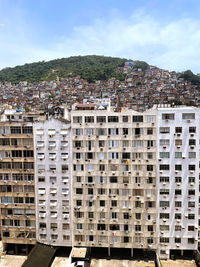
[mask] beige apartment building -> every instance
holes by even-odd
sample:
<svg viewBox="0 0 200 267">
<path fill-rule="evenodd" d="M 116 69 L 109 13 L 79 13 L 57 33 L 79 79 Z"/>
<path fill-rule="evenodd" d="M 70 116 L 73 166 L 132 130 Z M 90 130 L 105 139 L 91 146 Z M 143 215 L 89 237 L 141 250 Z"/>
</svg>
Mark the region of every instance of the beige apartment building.
<svg viewBox="0 0 200 267">
<path fill-rule="evenodd" d="M 74 236 L 74 246 L 97 247 L 108 247 L 108 254 L 111 248 L 128 248 L 132 249 L 132 254 L 134 248 L 148 249 L 156 249 L 157 245 L 156 220 L 157 216 L 156 191 L 156 110 L 149 110 L 143 113 L 132 111 L 115 112 L 106 104 L 92 104 L 83 103 L 74 106 L 71 114 L 72 136 L 72 156 L 73 196 L 74 216 L 73 220 Z"/>
<path fill-rule="evenodd" d="M 33 139 L 33 132 L 32 127 L 34 115 L 23 114 L 20 112 L 16 112 L 12 110 L 8 110 L 1 114 L 0 129 L 0 208 L 1 217 L 0 222 L 1 236 L 5 250 L 10 250 L 16 253 L 21 251 L 27 253 L 33 246 L 36 242 L 35 215 L 35 193 L 34 170 Z"/>
</svg>

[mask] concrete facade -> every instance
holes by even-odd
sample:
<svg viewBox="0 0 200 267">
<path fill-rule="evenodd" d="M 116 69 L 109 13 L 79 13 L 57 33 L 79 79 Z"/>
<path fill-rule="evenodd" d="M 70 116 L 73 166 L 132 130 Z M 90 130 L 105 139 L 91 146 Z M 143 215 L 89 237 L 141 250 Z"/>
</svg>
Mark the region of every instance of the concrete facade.
<svg viewBox="0 0 200 267">
<path fill-rule="evenodd" d="M 71 201 L 72 197 L 71 192 L 71 169 L 70 130 L 70 125 L 67 120 L 50 118 L 45 121 L 34 123 L 35 165 L 36 191 L 36 206 L 37 214 L 36 218 L 37 240 L 42 243 L 60 246 L 72 246 L 72 232 Z"/>
<path fill-rule="evenodd" d="M 33 143 L 33 116 L 19 112 L 17 113 L 10 110 L 4 113 L 1 117 L 0 126 L 0 200 L 0 210 L 1 218 L 0 222 L 1 228 L 1 237 L 5 250 L 7 245 L 12 244 L 19 245 L 32 245 L 36 243 L 35 214 L 35 191 L 34 168 Z"/>
<path fill-rule="evenodd" d="M 73 167 L 72 173 L 73 177 L 74 234 L 74 238 L 73 242 L 74 246 L 116 247 L 132 248 L 140 248 L 157 249 L 156 219 L 157 217 L 156 196 L 156 111 L 154 110 L 142 113 L 138 113 L 133 111 L 119 112 L 100 110 L 73 110 L 71 113 L 72 137 Z"/>
<path fill-rule="evenodd" d="M 159 239 L 158 244 L 159 255 L 162 259 L 168 257 L 171 249 L 192 250 L 196 250 L 198 246 L 198 203 L 199 181 L 199 126 L 200 112 L 198 108 L 185 107 L 183 108 L 158 108 L 157 123 L 157 153 L 158 157 L 157 162 L 157 191 L 158 199 L 157 203 L 158 209 L 157 230 Z"/>
</svg>

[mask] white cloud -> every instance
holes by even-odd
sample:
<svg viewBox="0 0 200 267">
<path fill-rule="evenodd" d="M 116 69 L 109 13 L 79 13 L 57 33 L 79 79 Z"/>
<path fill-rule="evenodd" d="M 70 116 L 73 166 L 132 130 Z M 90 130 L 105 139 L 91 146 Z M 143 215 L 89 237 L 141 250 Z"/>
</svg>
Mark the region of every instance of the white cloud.
<svg viewBox="0 0 200 267">
<path fill-rule="evenodd" d="M 109 22 L 98 19 L 91 25 L 85 25 L 73 28 L 71 36 L 62 36 L 59 40 L 53 41 L 47 49 L 40 47 L 39 42 L 34 44 L 30 39 L 26 37 L 26 31 L 18 30 L 20 38 L 18 36 L 15 42 L 10 42 L 3 46 L 1 41 L 0 43 L 0 52 L 4 47 L 5 53 L 4 61 L 1 59 L 1 66 L 12 65 L 41 60 L 47 60 L 55 58 L 72 56 L 73 55 L 85 55 L 92 54 L 124 57 L 133 59 L 144 60 L 151 64 L 167 69 L 181 71 L 187 69 L 191 69 L 195 72 L 200 72 L 199 66 L 200 56 L 199 50 L 200 44 L 200 20 L 190 19 L 183 19 L 163 24 L 154 18 L 144 14 L 141 10 L 128 18 L 116 17 L 112 16 Z M 0 34 L 0 42 L 2 39 Z M 12 54 L 10 58 L 8 54 Z"/>
</svg>

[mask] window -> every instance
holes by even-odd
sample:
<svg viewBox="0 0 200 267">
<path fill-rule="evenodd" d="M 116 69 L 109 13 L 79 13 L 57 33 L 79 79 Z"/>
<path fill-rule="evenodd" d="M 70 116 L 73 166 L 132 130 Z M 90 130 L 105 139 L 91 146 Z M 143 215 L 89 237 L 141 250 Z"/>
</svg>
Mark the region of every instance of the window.
<svg viewBox="0 0 200 267">
<path fill-rule="evenodd" d="M 195 167 L 197 166 L 194 165 L 188 165 L 188 170 L 191 171 L 195 171 Z"/>
<path fill-rule="evenodd" d="M 175 165 L 175 170 L 177 171 L 181 171 L 182 169 L 182 165 L 178 164 Z"/>
<path fill-rule="evenodd" d="M 154 141 L 152 140 L 148 140 L 147 143 L 147 147 L 153 147 L 154 145 Z"/>
<path fill-rule="evenodd" d="M 160 158 L 169 158 L 170 157 L 170 153 L 168 152 L 160 152 Z"/>
<path fill-rule="evenodd" d="M 180 213 L 175 213 L 175 219 L 177 219 L 181 220 L 182 216 Z"/>
<path fill-rule="evenodd" d="M 21 126 L 11 126 L 10 129 L 11 134 L 21 134 L 22 133 L 21 130 Z"/>
<path fill-rule="evenodd" d="M 193 238 L 188 238 L 188 244 L 194 244 L 195 243 L 195 239 Z"/>
<path fill-rule="evenodd" d="M 138 231 L 141 232 L 141 225 L 135 225 L 135 231 L 138 232 Z"/>
<path fill-rule="evenodd" d="M 117 140 L 109 140 L 109 147 L 117 147 Z"/>
<path fill-rule="evenodd" d="M 32 134 L 33 130 L 32 132 L 32 126 L 23 126 L 22 129 L 23 134 Z"/>
<path fill-rule="evenodd" d="M 196 152 L 189 152 L 189 158 L 191 159 L 192 158 L 196 158 Z"/>
<path fill-rule="evenodd" d="M 110 152 L 109 155 L 109 159 L 118 159 L 118 153 L 116 152 Z"/>
<path fill-rule="evenodd" d="M 152 170 L 153 172 L 153 165 L 147 165 L 147 171 L 151 172 Z"/>
<path fill-rule="evenodd" d="M 83 224 L 81 223 L 77 223 L 77 225 L 76 229 L 78 230 L 82 230 L 83 228 Z"/>
<path fill-rule="evenodd" d="M 181 225 L 175 225 L 175 231 L 181 231 L 182 229 Z"/>
<path fill-rule="evenodd" d="M 106 121 L 106 116 L 97 116 L 97 123 L 105 123 Z"/>
<path fill-rule="evenodd" d="M 189 139 L 189 145 L 196 145 L 196 140 L 194 139 Z"/>
<path fill-rule="evenodd" d="M 188 182 L 191 183 L 195 183 L 195 177 L 188 177 Z"/>
<path fill-rule="evenodd" d="M 180 189 L 175 189 L 175 195 L 181 195 L 182 194 L 182 190 Z"/>
<path fill-rule="evenodd" d="M 182 177 L 175 177 L 175 183 L 181 183 L 182 181 Z"/>
<path fill-rule="evenodd" d="M 151 152 L 147 152 L 147 159 L 153 159 L 153 153 Z"/>
<path fill-rule="evenodd" d="M 170 169 L 170 165 L 164 164 L 163 164 L 159 166 L 160 168 L 160 170 L 169 170 Z"/>
<path fill-rule="evenodd" d="M 111 177 L 110 178 L 110 183 L 117 183 L 118 182 L 118 178 L 114 176 L 113 176 Z"/>
<path fill-rule="evenodd" d="M 82 116 L 74 116 L 73 119 L 73 123 L 82 123 Z"/>
<path fill-rule="evenodd" d="M 189 133 L 196 133 L 196 127 L 189 127 Z"/>
<path fill-rule="evenodd" d="M 169 189 L 160 189 L 160 195 L 169 195 Z"/>
<path fill-rule="evenodd" d="M 160 207 L 169 207 L 169 201 L 160 201 Z"/>
<path fill-rule="evenodd" d="M 175 152 L 175 158 L 182 158 L 182 152 Z"/>
<path fill-rule="evenodd" d="M 168 139 L 160 139 L 160 146 L 166 146 L 170 145 L 170 140 Z"/>
<path fill-rule="evenodd" d="M 136 136 L 141 136 L 139 135 L 143 134 L 143 128 L 135 128 L 134 131 Z"/>
<path fill-rule="evenodd" d="M 55 171 L 56 169 L 56 165 L 49 165 L 49 170 L 51 171 Z"/>
<path fill-rule="evenodd" d="M 127 128 L 123 128 L 122 131 L 123 136 L 124 135 L 128 135 L 129 129 Z"/>
<path fill-rule="evenodd" d="M 182 133 L 182 127 L 175 127 L 175 133 Z"/>
<path fill-rule="evenodd" d="M 169 231 L 169 225 L 160 225 L 160 230 L 163 231 Z"/>
<path fill-rule="evenodd" d="M 175 207 L 179 207 L 177 208 L 182 207 L 182 202 L 180 201 L 175 201 Z"/>
<path fill-rule="evenodd" d="M 195 231 L 195 227 L 193 226 L 188 226 L 188 231 Z"/>
<path fill-rule="evenodd" d="M 160 177 L 160 182 L 169 182 L 169 177 Z"/>
<path fill-rule="evenodd" d="M 188 219 L 193 220 L 195 219 L 195 214 L 188 214 Z"/>
<path fill-rule="evenodd" d="M 175 243 L 181 243 L 181 238 L 177 237 L 175 237 L 174 240 Z"/>
<path fill-rule="evenodd" d="M 108 131 L 108 135 L 118 135 L 119 133 L 119 129 L 117 128 L 109 128 Z"/>
<path fill-rule="evenodd" d="M 76 182 L 80 183 L 81 181 L 81 176 L 76 176 Z"/>
<path fill-rule="evenodd" d="M 106 135 L 107 131 L 107 129 L 99 128 L 101 129 L 97 128 L 97 135 L 99 136 Z"/>
<path fill-rule="evenodd" d="M 76 194 L 83 194 L 83 189 L 81 188 L 76 188 Z"/>
<path fill-rule="evenodd" d="M 160 127 L 160 133 L 164 134 L 169 133 L 170 133 L 170 127 Z"/>
<path fill-rule="evenodd" d="M 78 136 L 83 135 L 83 129 L 73 129 L 73 134 Z"/>
<path fill-rule="evenodd" d="M 143 145 L 143 144 L 142 140 L 134 140 L 133 142 L 133 146 L 136 147 L 142 147 Z"/>
<path fill-rule="evenodd" d="M 188 207 L 191 208 L 195 207 L 195 202 L 193 201 L 189 201 L 188 203 Z"/>
<path fill-rule="evenodd" d="M 189 189 L 188 192 L 189 197 L 190 196 L 194 196 L 195 194 L 195 190 L 193 189 Z"/>
<path fill-rule="evenodd" d="M 178 139 L 175 140 L 175 145 L 177 146 L 181 146 L 182 144 L 182 140 Z"/>
<path fill-rule="evenodd" d="M 171 113 L 167 114 L 162 114 L 162 119 L 165 120 L 174 120 L 175 114 Z"/>
<path fill-rule="evenodd" d="M 143 122 L 143 116 L 133 116 L 132 119 L 133 122 Z"/>
<path fill-rule="evenodd" d="M 183 113 L 182 115 L 182 119 L 190 119 L 188 120 L 192 119 L 195 119 L 195 113 Z"/>
<path fill-rule="evenodd" d="M 160 213 L 160 219 L 169 219 L 170 217 L 169 213 Z"/>
<path fill-rule="evenodd" d="M 122 122 L 126 123 L 127 121 L 128 123 L 128 116 L 122 116 Z"/>
<path fill-rule="evenodd" d="M 99 140 L 99 147 L 102 148 L 105 146 L 105 141 L 103 140 Z"/>
<path fill-rule="evenodd" d="M 160 237 L 160 243 L 169 243 L 169 238 L 167 237 Z"/>
<path fill-rule="evenodd" d="M 147 128 L 147 135 L 153 135 L 153 128 Z"/>
<path fill-rule="evenodd" d="M 119 122 L 119 117 L 117 116 L 108 116 L 108 122 L 116 122 L 114 123 Z"/>
<path fill-rule="evenodd" d="M 84 165 L 80 164 L 76 164 L 75 166 L 74 164 L 74 171 L 83 171 L 84 169 Z"/>
<path fill-rule="evenodd" d="M 85 123 L 94 123 L 94 116 L 86 116 L 85 119 Z"/>
</svg>

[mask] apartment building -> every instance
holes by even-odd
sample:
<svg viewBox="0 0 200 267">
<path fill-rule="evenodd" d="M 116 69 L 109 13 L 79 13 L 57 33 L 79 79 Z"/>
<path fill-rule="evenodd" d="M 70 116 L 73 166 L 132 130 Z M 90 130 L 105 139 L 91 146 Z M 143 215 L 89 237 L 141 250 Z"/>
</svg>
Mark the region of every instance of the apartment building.
<svg viewBox="0 0 200 267">
<path fill-rule="evenodd" d="M 72 235 L 73 229 L 71 211 L 71 201 L 72 197 L 71 192 L 71 156 L 70 141 L 71 137 L 70 128 L 70 124 L 67 120 L 60 118 L 54 118 L 53 116 L 41 121 L 34 123 L 34 139 L 35 147 L 34 151 L 35 155 L 35 168 L 36 190 L 36 208 L 37 212 L 36 215 L 37 241 L 46 244 L 60 246 L 72 246 Z"/>
<path fill-rule="evenodd" d="M 99 99 L 76 104 L 72 107 L 70 123 L 66 110 L 53 106 L 45 118 L 36 114 L 25 114 L 21 112 L 7 111 L 1 114 L 0 127 L 0 160 L 1 234 L 4 246 L 13 246 L 16 251 L 22 249 L 27 250 L 37 242 L 57 246 L 93 247 L 107 248 L 110 255 L 112 248 L 128 248 L 133 256 L 135 249 L 144 249 L 157 251 L 160 258 L 167 259 L 174 250 L 196 250 L 198 246 L 199 192 L 199 169 L 200 109 L 192 107 L 158 107 L 142 112 L 124 109 L 120 113 L 112 109 L 108 100 L 100 101 Z"/>
<path fill-rule="evenodd" d="M 20 111 L 16 112 L 13 110 L 6 110 L 1 113 L 0 128 L 0 215 L 1 213 L 0 224 L 1 236 L 5 250 L 9 250 L 10 249 L 16 253 L 22 251 L 28 252 L 36 242 L 35 215 L 35 191 L 34 168 L 33 136 L 33 122 L 35 115 L 25 114 Z"/>
<path fill-rule="evenodd" d="M 71 112 L 73 167 L 72 171 L 73 181 L 73 200 L 74 214 L 73 218 L 74 238 L 73 242 L 74 246 L 99 247 L 107 247 L 110 254 L 110 248 L 129 248 L 133 254 L 133 248 L 150 249 L 157 249 L 157 236 L 156 221 L 157 217 L 156 184 L 156 110 L 152 110 L 142 113 L 131 111 L 115 112 L 106 105 L 104 106 L 86 103 L 80 105 L 76 105 Z"/>
<path fill-rule="evenodd" d="M 157 113 L 157 153 L 158 157 L 157 162 L 157 189 L 158 201 L 157 205 L 158 209 L 157 229 L 158 237 L 158 245 L 159 257 L 164 258 L 169 257 L 170 250 L 196 250 L 198 247 L 198 215 L 199 169 L 199 130 L 200 110 L 192 107 L 183 107 L 179 108 L 158 108 Z"/>
</svg>

